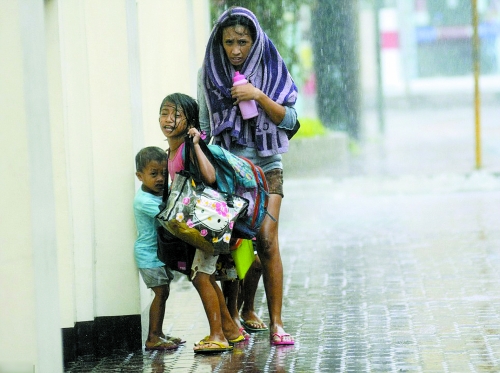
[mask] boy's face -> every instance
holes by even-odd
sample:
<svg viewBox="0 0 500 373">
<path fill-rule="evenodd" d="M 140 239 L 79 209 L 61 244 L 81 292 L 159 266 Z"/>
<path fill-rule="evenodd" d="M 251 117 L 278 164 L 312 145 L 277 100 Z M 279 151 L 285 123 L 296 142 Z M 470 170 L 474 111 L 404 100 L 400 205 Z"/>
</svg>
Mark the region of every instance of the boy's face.
<svg viewBox="0 0 500 373">
<path fill-rule="evenodd" d="M 184 136 L 186 131 L 186 125 L 187 123 L 185 115 L 181 108 L 178 105 L 177 110 L 174 104 L 167 102 L 161 109 L 159 121 L 161 129 L 163 133 L 167 138 L 171 137 Z"/>
<path fill-rule="evenodd" d="M 150 161 L 147 165 L 142 172 L 136 172 L 136 175 L 142 183 L 142 190 L 151 194 L 159 196 L 163 196 L 163 188 L 167 177 L 166 174 L 167 161 L 160 163 L 156 161 Z"/>
</svg>

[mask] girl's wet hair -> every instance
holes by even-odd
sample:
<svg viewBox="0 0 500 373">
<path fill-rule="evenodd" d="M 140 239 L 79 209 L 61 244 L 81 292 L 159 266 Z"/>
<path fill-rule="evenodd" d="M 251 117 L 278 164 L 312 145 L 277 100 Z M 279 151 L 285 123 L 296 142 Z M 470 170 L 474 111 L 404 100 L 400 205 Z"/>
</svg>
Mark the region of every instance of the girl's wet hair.
<svg viewBox="0 0 500 373">
<path fill-rule="evenodd" d="M 140 150 L 135 157 L 136 169 L 137 172 L 142 172 L 147 166 L 150 162 L 155 161 L 160 164 L 165 161 L 167 161 L 167 156 L 165 151 L 161 148 L 154 146 L 146 147 Z"/>
<path fill-rule="evenodd" d="M 160 108 L 160 115 L 163 107 L 168 103 L 173 104 L 176 111 L 180 109 L 184 114 L 186 118 L 187 124 L 187 128 L 193 127 L 200 130 L 199 117 L 199 108 L 198 104 L 195 99 L 185 94 L 179 93 L 174 93 L 165 97 L 162 102 Z"/>
<path fill-rule="evenodd" d="M 257 33 L 255 26 L 251 19 L 242 15 L 234 15 L 232 14 L 222 22 L 220 24 L 218 28 L 216 38 L 221 44 L 223 43 L 222 36 L 223 31 L 225 28 L 232 27 L 238 25 L 244 26 L 248 28 L 251 37 L 253 42 L 255 42 Z"/>
</svg>

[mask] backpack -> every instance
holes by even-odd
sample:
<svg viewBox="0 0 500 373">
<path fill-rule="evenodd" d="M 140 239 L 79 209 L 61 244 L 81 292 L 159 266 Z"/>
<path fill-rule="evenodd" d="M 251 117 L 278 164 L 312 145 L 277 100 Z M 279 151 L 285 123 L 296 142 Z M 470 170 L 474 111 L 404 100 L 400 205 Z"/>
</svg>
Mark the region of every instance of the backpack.
<svg viewBox="0 0 500 373">
<path fill-rule="evenodd" d="M 216 171 L 217 188 L 219 191 L 237 195 L 248 200 L 248 207 L 246 213 L 236 220 L 232 236 L 234 238 L 253 239 L 257 234 L 266 215 L 275 220 L 267 211 L 267 207 L 269 199 L 268 187 L 266 179 L 262 168 L 256 165 L 246 158 L 237 156 L 217 145 L 207 145 L 204 151 L 207 156 L 212 163 Z M 203 141 L 200 141 L 202 148 L 205 148 Z"/>
</svg>

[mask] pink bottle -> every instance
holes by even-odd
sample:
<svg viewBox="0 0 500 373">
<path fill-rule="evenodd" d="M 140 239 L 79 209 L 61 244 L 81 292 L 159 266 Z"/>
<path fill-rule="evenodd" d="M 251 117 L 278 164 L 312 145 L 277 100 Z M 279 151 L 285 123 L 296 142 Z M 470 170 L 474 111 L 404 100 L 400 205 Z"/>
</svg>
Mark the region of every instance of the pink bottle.
<svg viewBox="0 0 500 373">
<path fill-rule="evenodd" d="M 239 106 L 243 119 L 249 119 L 257 116 L 258 112 L 256 103 L 253 99 L 248 101 L 240 101 Z M 244 75 L 240 74 L 239 71 L 236 71 L 233 78 L 233 86 L 242 85 L 248 83 Z"/>
</svg>

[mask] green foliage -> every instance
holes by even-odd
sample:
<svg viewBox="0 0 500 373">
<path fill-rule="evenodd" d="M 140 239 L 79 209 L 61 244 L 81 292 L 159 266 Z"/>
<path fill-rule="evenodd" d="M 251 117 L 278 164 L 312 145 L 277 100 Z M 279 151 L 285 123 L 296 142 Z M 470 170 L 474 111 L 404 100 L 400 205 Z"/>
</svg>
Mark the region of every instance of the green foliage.
<svg viewBox="0 0 500 373">
<path fill-rule="evenodd" d="M 299 120 L 301 127 L 292 140 L 298 138 L 306 138 L 318 136 L 325 135 L 327 131 L 319 119 L 315 118 L 299 118 Z"/>
</svg>

